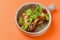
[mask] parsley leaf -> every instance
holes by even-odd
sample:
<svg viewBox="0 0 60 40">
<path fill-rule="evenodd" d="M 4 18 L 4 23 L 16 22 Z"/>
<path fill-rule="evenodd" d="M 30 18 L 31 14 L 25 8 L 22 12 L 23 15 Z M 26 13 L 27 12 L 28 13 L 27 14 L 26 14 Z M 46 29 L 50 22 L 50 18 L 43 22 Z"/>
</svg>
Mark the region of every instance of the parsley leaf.
<svg viewBox="0 0 60 40">
<path fill-rule="evenodd" d="M 24 20 L 23 16 L 20 20 L 19 18 L 19 23 L 24 24 Z"/>
<path fill-rule="evenodd" d="M 32 10 L 31 9 L 27 9 L 26 12 L 27 15 L 31 15 L 32 14 Z"/>
<path fill-rule="evenodd" d="M 29 17 L 28 22 L 32 22 L 32 20 L 34 19 L 30 18 Z"/>
<path fill-rule="evenodd" d="M 47 13 L 46 15 L 46 19 L 48 22 L 49 19 L 49 15 Z"/>
<path fill-rule="evenodd" d="M 42 7 L 41 6 L 37 6 L 35 9 L 34 13 L 38 15 L 40 15 L 42 11 Z"/>
<path fill-rule="evenodd" d="M 29 25 L 25 24 L 21 27 L 23 30 L 27 30 L 28 26 Z"/>
</svg>

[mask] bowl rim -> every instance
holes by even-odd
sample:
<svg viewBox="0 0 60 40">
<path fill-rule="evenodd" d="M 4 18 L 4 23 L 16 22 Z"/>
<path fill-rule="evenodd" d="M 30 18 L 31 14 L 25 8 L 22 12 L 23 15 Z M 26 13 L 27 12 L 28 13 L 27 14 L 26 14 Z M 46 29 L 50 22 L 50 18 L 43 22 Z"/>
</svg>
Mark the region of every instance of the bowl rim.
<svg viewBox="0 0 60 40">
<path fill-rule="evenodd" d="M 19 7 L 16 12 L 15 17 L 15 21 L 18 28 L 25 33 L 32 34 L 40 34 L 48 29 L 50 26 L 52 18 L 51 17 L 50 10 L 48 10 L 48 8 L 43 5 L 39 3 L 33 2 L 28 2 L 30 3 L 26 3 Z M 32 33 L 34 32 L 28 32 L 22 29 L 19 25 L 17 21 L 17 19 L 18 11 L 24 6 L 29 4 L 34 4 L 39 5 L 45 8 L 47 11 L 49 15 L 50 19 L 48 24 L 43 30 L 36 32 Z"/>
</svg>

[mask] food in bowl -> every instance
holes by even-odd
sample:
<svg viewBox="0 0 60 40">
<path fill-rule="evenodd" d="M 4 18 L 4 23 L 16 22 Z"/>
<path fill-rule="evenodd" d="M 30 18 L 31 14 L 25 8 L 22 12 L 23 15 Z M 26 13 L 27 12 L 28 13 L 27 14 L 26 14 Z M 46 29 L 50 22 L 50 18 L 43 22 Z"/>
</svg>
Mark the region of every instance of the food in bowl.
<svg viewBox="0 0 60 40">
<path fill-rule="evenodd" d="M 41 31 L 44 27 L 43 25 L 46 25 L 49 21 L 49 15 L 46 9 L 45 10 L 42 6 L 38 5 L 36 7 L 32 9 L 30 8 L 26 9 L 25 11 L 21 13 L 17 21 L 18 23 L 18 24 L 21 28 L 22 29 L 25 31 L 30 32 L 39 32 L 37 30 L 39 27 Z"/>
</svg>

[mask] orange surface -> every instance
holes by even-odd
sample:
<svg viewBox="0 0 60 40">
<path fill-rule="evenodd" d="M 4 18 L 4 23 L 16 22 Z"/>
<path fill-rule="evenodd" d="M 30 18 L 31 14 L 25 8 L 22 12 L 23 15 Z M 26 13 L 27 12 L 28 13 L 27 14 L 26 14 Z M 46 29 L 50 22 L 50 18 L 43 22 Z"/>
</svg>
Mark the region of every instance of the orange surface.
<svg viewBox="0 0 60 40">
<path fill-rule="evenodd" d="M 60 40 L 60 0 L 0 0 L 0 40 Z M 29 37 L 26 36 L 21 33 L 21 32 L 17 27 L 15 23 L 15 17 L 16 11 L 18 8 L 20 6 L 28 2 L 35 2 L 40 3 L 46 6 L 50 5 L 48 4 L 54 3 L 56 7 L 56 10 L 52 12 L 51 11 L 52 19 L 52 23 L 50 27 L 47 31 L 46 33 L 41 36 L 35 38 Z"/>
</svg>

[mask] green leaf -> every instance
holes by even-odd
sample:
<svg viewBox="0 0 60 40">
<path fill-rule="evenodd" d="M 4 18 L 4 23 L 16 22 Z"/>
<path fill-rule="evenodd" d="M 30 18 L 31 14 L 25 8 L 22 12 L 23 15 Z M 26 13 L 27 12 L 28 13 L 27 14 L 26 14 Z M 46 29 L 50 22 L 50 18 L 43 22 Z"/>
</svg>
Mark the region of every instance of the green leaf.
<svg viewBox="0 0 60 40">
<path fill-rule="evenodd" d="M 46 19 L 48 22 L 49 19 L 49 15 L 47 13 L 46 15 Z"/>
<path fill-rule="evenodd" d="M 19 23 L 24 24 L 24 20 L 23 16 L 20 20 L 19 18 Z"/>
<path fill-rule="evenodd" d="M 29 25 L 25 24 L 21 27 L 23 30 L 27 30 L 28 26 Z"/>
<path fill-rule="evenodd" d="M 27 15 L 31 15 L 32 14 L 32 10 L 31 9 L 27 9 L 26 12 Z"/>
<path fill-rule="evenodd" d="M 26 10 L 26 14 L 30 17 L 28 21 L 31 22 L 32 20 L 37 18 L 37 17 L 32 11 L 34 10 L 28 9 Z"/>
<path fill-rule="evenodd" d="M 31 17 L 30 18 L 36 19 L 37 17 L 38 16 L 33 14 L 29 16 Z"/>
<path fill-rule="evenodd" d="M 42 24 L 37 25 L 42 29 L 43 29 Z"/>
<path fill-rule="evenodd" d="M 32 22 L 32 20 L 34 19 L 30 18 L 29 17 L 28 22 Z"/>
<path fill-rule="evenodd" d="M 42 12 L 40 16 L 43 17 L 46 15 L 43 13 Z"/>
<path fill-rule="evenodd" d="M 36 13 L 34 14 L 40 15 L 42 11 L 42 7 L 40 6 L 38 6 L 36 7 L 34 12 Z"/>
</svg>

